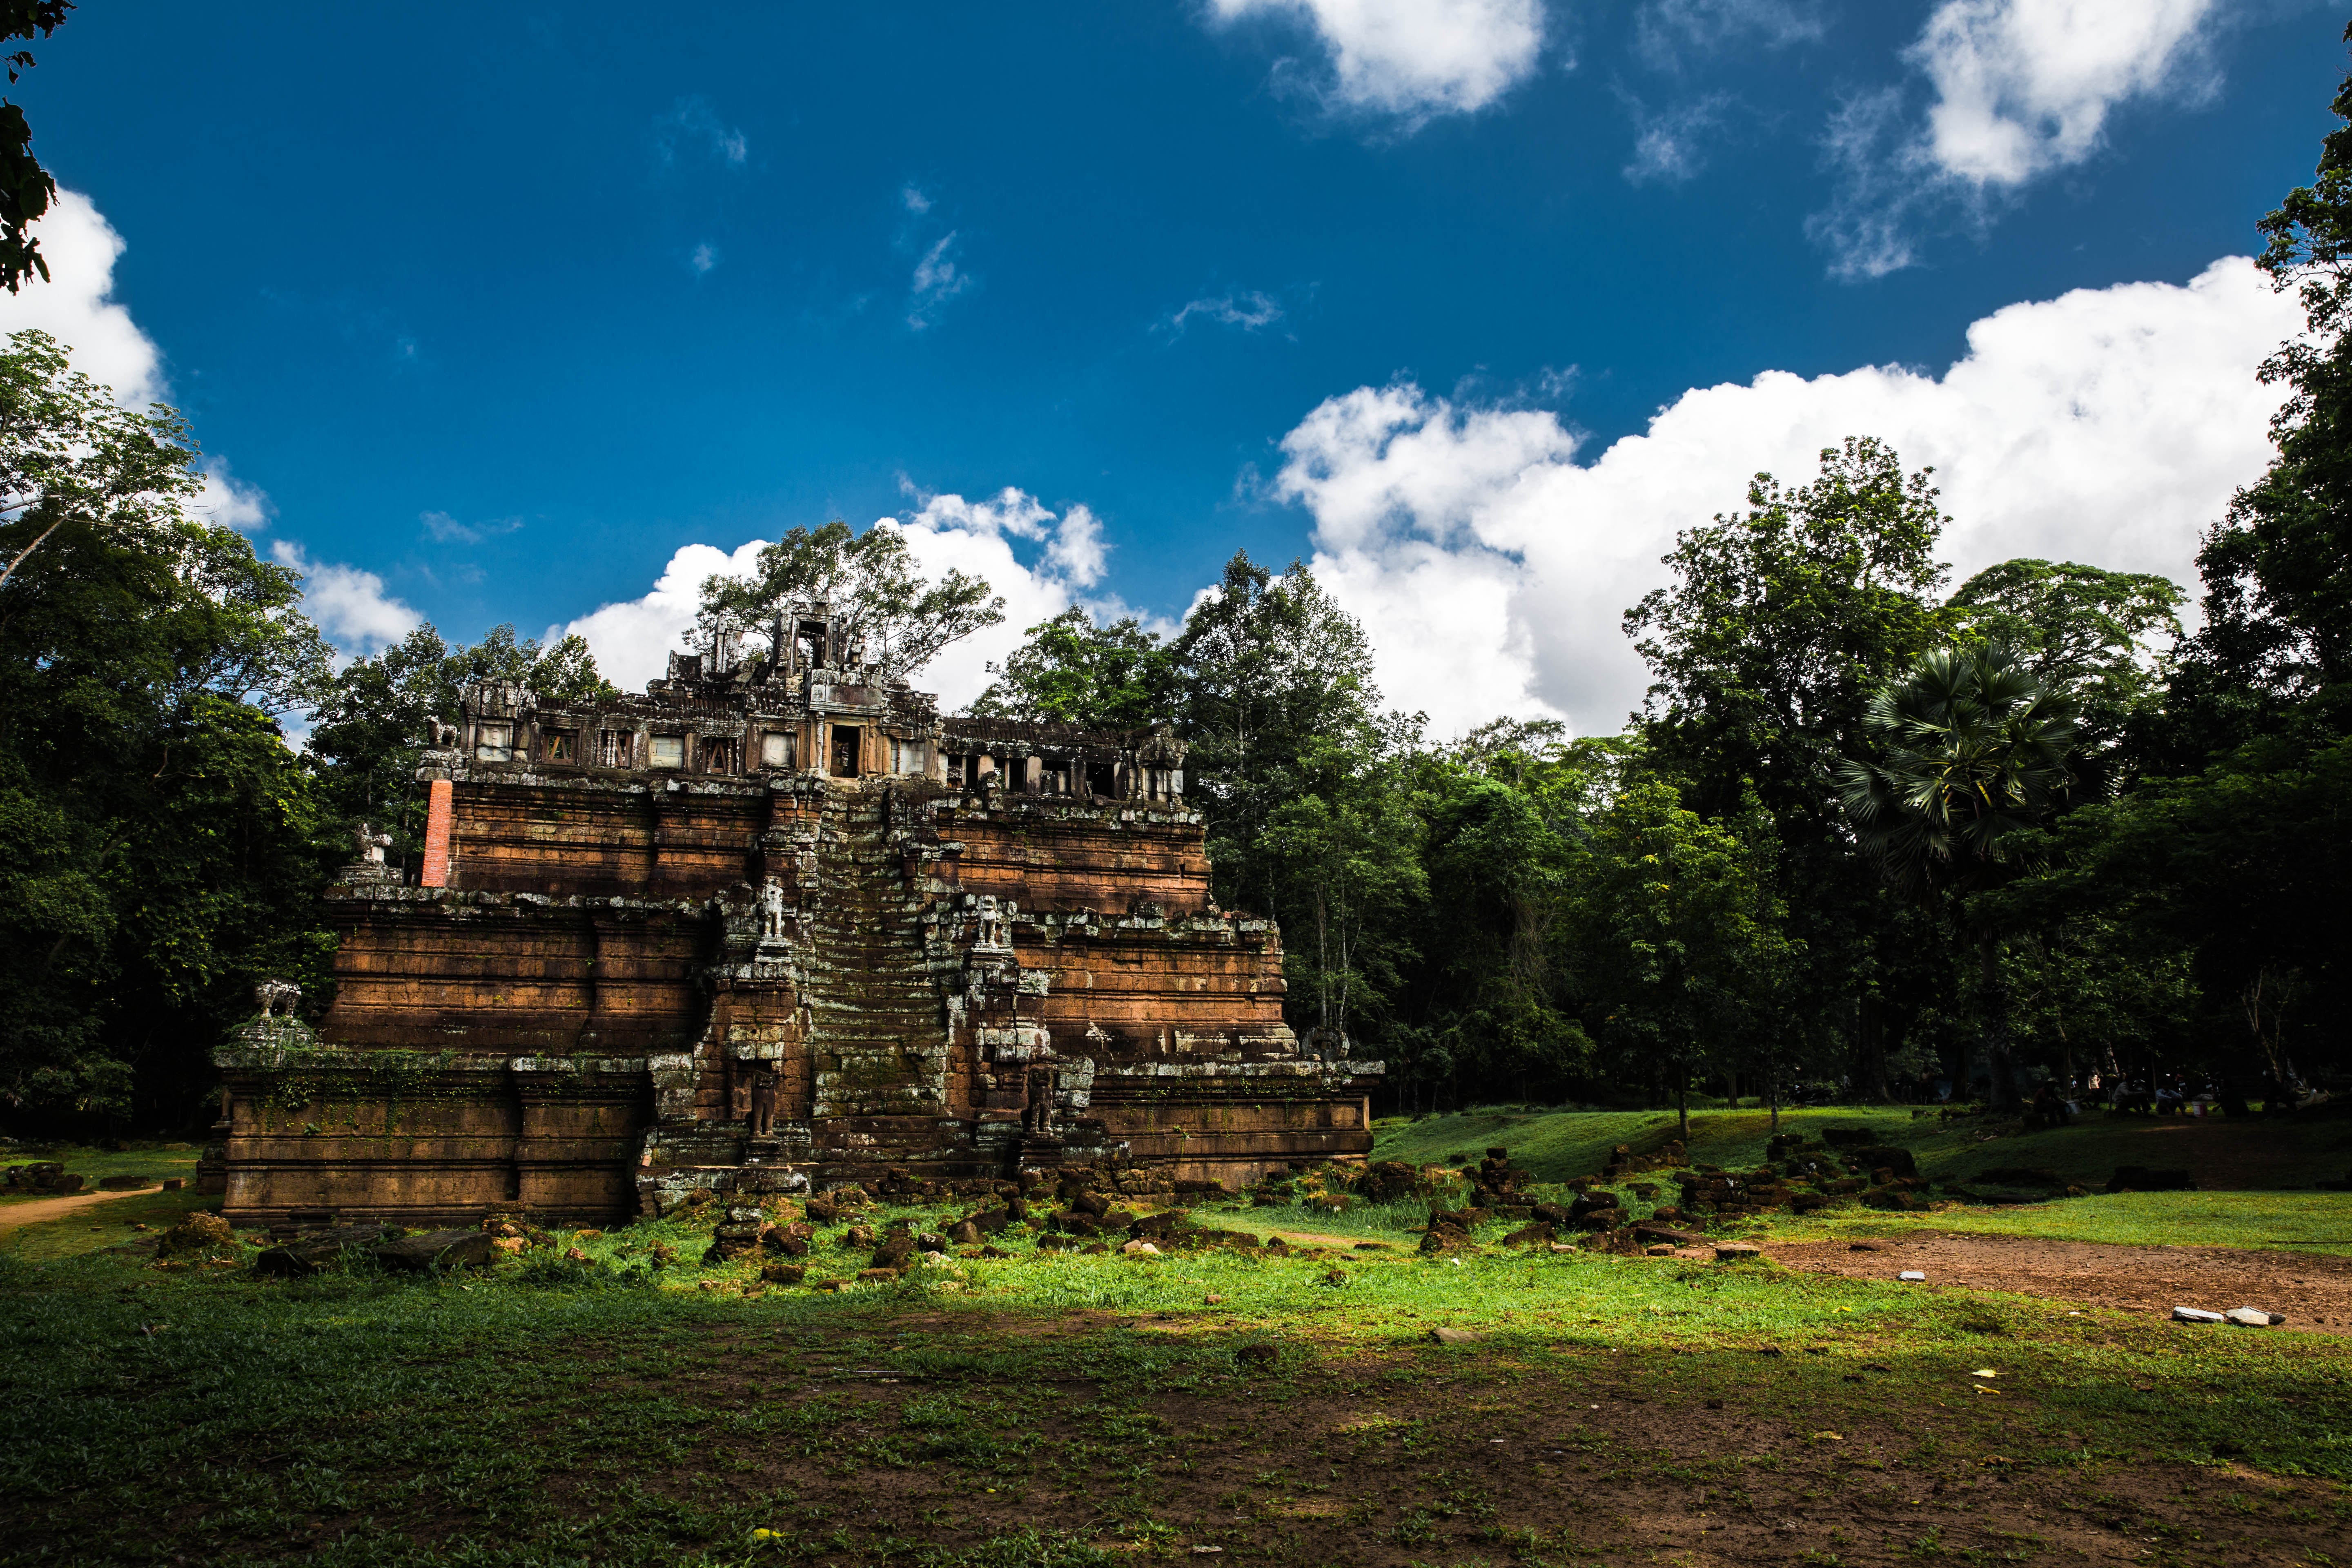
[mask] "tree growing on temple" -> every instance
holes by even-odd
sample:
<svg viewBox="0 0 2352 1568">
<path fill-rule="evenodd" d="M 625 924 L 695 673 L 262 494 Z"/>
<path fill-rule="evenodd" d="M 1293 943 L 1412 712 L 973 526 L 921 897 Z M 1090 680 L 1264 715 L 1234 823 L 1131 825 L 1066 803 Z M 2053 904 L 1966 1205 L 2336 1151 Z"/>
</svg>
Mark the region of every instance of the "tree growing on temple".
<svg viewBox="0 0 2352 1568">
<path fill-rule="evenodd" d="M 733 634 L 773 660 L 776 626 L 798 605 L 814 600 L 825 603 L 854 658 L 891 676 L 906 676 L 924 667 L 944 648 L 1003 619 L 1003 601 L 984 580 L 951 569 L 935 582 L 919 577 L 901 531 L 887 519 L 860 534 L 838 519 L 814 530 L 795 528 L 758 553 L 751 573 L 738 576 L 715 574 L 702 584 L 697 626 L 706 641 L 715 633 Z"/>
</svg>

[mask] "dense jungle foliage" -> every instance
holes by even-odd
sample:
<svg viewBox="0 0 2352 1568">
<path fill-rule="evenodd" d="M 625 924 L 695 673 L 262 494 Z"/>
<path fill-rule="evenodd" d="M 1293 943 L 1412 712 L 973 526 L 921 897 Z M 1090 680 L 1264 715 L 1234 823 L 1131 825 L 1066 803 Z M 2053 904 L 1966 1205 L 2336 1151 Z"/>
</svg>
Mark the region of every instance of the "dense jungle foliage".
<svg viewBox="0 0 2352 1568">
<path fill-rule="evenodd" d="M 1496 1099 L 1625 1100 L 1682 1094 L 2021 1099 L 2041 1082 L 2206 1080 L 2269 1100 L 2282 1082 L 2345 1088 L 2352 785 L 2352 78 L 2315 178 L 2263 221 L 2264 268 L 2305 304 L 2310 328 L 2262 368 L 2286 393 L 2274 452 L 2202 541 L 2200 625 L 2183 636 L 2175 584 L 2079 563 L 2010 560 L 1950 586 L 1932 477 L 1863 434 L 1825 451 L 1804 483 L 1759 474 L 1740 507 L 1682 531 L 1665 584 L 1623 616 L 1654 679 L 1643 709 L 1611 736 L 1507 715 L 1450 741 L 1383 704 L 1365 634 L 1300 563 L 1278 574 L 1238 553 L 1172 638 L 1075 609 L 1029 630 L 978 710 L 1116 729 L 1170 720 L 1189 744 L 1192 795 L 1206 813 L 1220 901 L 1278 916 L 1286 945 L 1292 1020 L 1312 1049 L 1385 1059 L 1396 1104 L 1411 1110 Z M 209 1053 L 264 974 L 319 984 L 331 957 L 316 897 L 363 819 L 411 849 L 420 826 L 413 776 L 428 715 L 448 715 L 465 681 L 497 675 L 566 698 L 605 689 L 584 644 L 543 647 L 504 628 L 454 648 L 430 628 L 341 668 L 301 610 L 299 576 L 189 509 L 202 484 L 189 429 L 170 408 L 129 413 L 68 367 L 60 345 L 27 331 L 0 353 L 0 1099 L 10 1121 L 155 1127 L 208 1119 Z M 743 621 L 809 560 L 871 584 L 873 634 L 910 659 L 987 623 L 986 584 L 922 584 L 845 530 L 793 534 L 712 613 Z M 299 750 L 278 721 L 308 721 Z"/>
</svg>

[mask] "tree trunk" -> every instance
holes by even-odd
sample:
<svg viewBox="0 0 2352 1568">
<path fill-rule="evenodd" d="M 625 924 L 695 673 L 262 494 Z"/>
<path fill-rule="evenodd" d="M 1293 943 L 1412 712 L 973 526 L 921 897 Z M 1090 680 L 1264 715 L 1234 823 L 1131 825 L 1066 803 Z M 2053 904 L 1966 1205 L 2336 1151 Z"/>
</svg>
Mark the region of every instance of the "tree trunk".
<svg viewBox="0 0 2352 1568">
<path fill-rule="evenodd" d="M 1679 1132 L 1680 1140 L 1687 1152 L 1690 1137 L 1687 1101 L 1687 1073 L 1677 1073 L 1676 1096 L 1679 1122 Z"/>
<path fill-rule="evenodd" d="M 1998 938 L 1989 932 L 1979 939 L 1980 975 L 1982 983 L 1982 1038 L 1989 1076 L 1988 1109 L 1994 1115 L 2007 1115 L 2021 1110 L 2011 1051 L 2007 985 L 2000 973 Z"/>
</svg>

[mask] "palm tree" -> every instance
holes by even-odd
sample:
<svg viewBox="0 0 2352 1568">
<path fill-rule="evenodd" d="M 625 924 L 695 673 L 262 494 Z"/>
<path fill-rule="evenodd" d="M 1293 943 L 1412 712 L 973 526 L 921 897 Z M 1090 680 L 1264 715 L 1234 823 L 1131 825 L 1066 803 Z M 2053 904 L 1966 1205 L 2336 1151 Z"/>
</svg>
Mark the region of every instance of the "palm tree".
<svg viewBox="0 0 2352 1568">
<path fill-rule="evenodd" d="M 2078 737 L 2074 706 L 2049 690 L 2012 648 L 1995 643 L 1927 652 L 1906 675 L 1881 687 L 1871 699 L 1863 722 L 1881 759 L 1846 759 L 1839 768 L 1843 805 L 1863 846 L 1879 863 L 1897 893 L 1927 901 L 1951 896 L 1962 924 L 1970 924 L 1962 898 L 2006 877 L 2020 860 L 2021 836 L 2040 825 L 2074 781 L 2067 763 Z M 2016 1109 L 2005 992 L 1998 964 L 2001 932 L 1990 919 L 1973 921 L 1983 987 L 1983 1033 L 1991 1076 L 1991 1106 L 1997 1112 Z"/>
</svg>

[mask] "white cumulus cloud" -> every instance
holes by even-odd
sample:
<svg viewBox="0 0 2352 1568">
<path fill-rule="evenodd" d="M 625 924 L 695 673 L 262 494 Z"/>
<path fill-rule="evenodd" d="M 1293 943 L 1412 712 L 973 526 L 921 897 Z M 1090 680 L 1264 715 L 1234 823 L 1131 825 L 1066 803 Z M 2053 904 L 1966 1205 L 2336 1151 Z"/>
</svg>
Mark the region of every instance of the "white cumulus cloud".
<svg viewBox="0 0 2352 1568">
<path fill-rule="evenodd" d="M 383 580 L 376 574 L 346 564 L 314 562 L 295 541 L 280 539 L 273 542 L 272 554 L 279 563 L 304 574 L 304 608 L 345 658 L 373 654 L 421 625 L 423 617 L 410 606 L 387 593 Z"/>
<path fill-rule="evenodd" d="M 2204 45 L 2221 7 L 2217 0 L 1943 0 L 1905 56 L 1933 99 L 1920 118 L 1907 86 L 1892 86 L 1850 97 L 1832 116 L 1824 143 L 1839 183 L 1833 203 L 1808 226 L 1833 252 L 1832 270 L 1845 277 L 1874 277 L 1913 263 L 1919 232 L 1939 221 L 1983 223 L 1992 205 L 2038 177 L 2086 161 L 2100 148 L 2111 112 L 2130 100 L 2168 96 L 2192 100 L 2210 94 L 2216 81 Z"/>
<path fill-rule="evenodd" d="M 770 542 L 754 539 L 730 552 L 708 544 L 691 543 L 676 550 L 650 591 L 637 599 L 608 604 L 558 628 L 551 628 L 550 638 L 573 633 L 586 638 L 605 678 L 626 689 L 636 689 L 667 673 L 667 655 L 685 647 L 698 608 L 700 585 L 712 574 L 743 575 L 756 569 L 758 552 Z"/>
<path fill-rule="evenodd" d="M 1013 486 L 975 500 L 952 493 L 925 493 L 909 488 L 909 498 L 919 504 L 903 516 L 878 519 L 873 526 L 899 530 L 922 577 L 936 578 L 953 569 L 983 578 L 1005 602 L 1005 621 L 956 645 L 913 679 L 919 688 L 935 692 L 950 711 L 970 703 L 988 685 L 987 662 L 1001 661 L 1024 639 L 1025 629 L 1077 603 L 1104 575 L 1108 549 L 1099 518 L 1081 503 L 1058 513 Z M 677 550 L 651 591 L 641 598 L 604 605 L 550 634 L 578 633 L 587 639 L 606 678 L 632 689 L 665 673 L 667 652 L 688 646 L 704 581 L 713 574 L 751 572 L 766 542 L 754 540 L 730 552 L 699 542 Z M 1114 614 L 1123 607 L 1104 600 L 1099 608 Z M 1029 548 L 1016 554 L 1014 541 Z"/>
<path fill-rule="evenodd" d="M 1540 0 L 1208 0 L 1211 18 L 1226 25 L 1253 16 L 1288 19 L 1312 31 L 1330 58 L 1329 79 L 1320 91 L 1335 108 L 1394 117 L 1412 126 L 1440 113 L 1472 113 L 1496 101 L 1535 70 L 1543 43 L 1545 15 Z"/>
<path fill-rule="evenodd" d="M 1911 468 L 1932 464 L 1952 521 L 1943 546 L 1959 578 L 1995 561 L 2026 554 L 2168 574 L 2193 588 L 2196 538 L 2268 459 L 2267 424 L 2280 395 L 2253 379 L 2262 357 L 2301 326 L 2298 310 L 2243 258 L 2223 258 L 2185 287 L 2140 282 L 2010 306 L 1971 325 L 1967 355 L 1937 375 L 1886 365 L 1807 379 L 1783 372 L 1685 393 L 1636 435 L 1578 463 L 1579 437 L 1548 411 L 1460 405 L 1411 384 L 1361 388 L 1322 404 L 1285 437 L 1274 492 L 1305 505 L 1314 519 L 1314 570 L 1369 628 L 1388 700 L 1427 711 L 1442 734 L 1506 712 L 1565 714 L 1582 731 L 1612 731 L 1641 700 L 1648 674 L 1621 630 L 1622 613 L 1668 576 L 1660 562 L 1679 530 L 1738 509 L 1754 471 L 1801 483 L 1812 477 L 1819 450 L 1853 434 L 1885 438 Z"/>
<path fill-rule="evenodd" d="M 72 350 L 72 364 L 93 380 L 110 387 L 121 405 L 140 409 L 169 394 L 157 347 L 135 323 L 126 307 L 113 299 L 113 268 L 127 244 L 84 194 L 60 188 L 56 204 L 31 229 L 51 272 L 47 281 L 33 277 L 15 294 L 0 293 L 0 334 L 28 329 L 44 331 Z"/>
<path fill-rule="evenodd" d="M 1928 114 L 1927 149 L 1938 168 L 1979 184 L 2015 185 L 2054 167 L 2081 162 L 2095 149 L 2109 110 L 2126 99 L 2201 83 L 2194 67 L 2202 29 L 2215 10 L 2215 0 L 1948 0 L 1934 13 L 1909 56 L 1933 84 L 1937 99 Z"/>
<path fill-rule="evenodd" d="M 85 195 L 62 189 L 56 204 L 34 227 L 52 275 L 46 282 L 35 277 L 15 295 L 0 294 L 0 334 L 35 327 L 69 347 L 74 368 L 112 389 L 117 402 L 138 409 L 171 395 L 160 351 L 113 294 L 113 268 L 127 244 Z M 345 657 L 373 652 L 422 623 L 417 612 L 388 593 L 380 575 L 348 564 L 312 561 L 299 542 L 279 537 L 269 547 L 274 559 L 304 574 L 304 608 Z M 201 463 L 203 489 L 188 505 L 192 514 L 227 527 L 255 531 L 268 527 L 276 512 L 263 489 L 235 477 L 226 459 L 215 454 Z"/>
<path fill-rule="evenodd" d="M 191 511 L 215 523 L 240 530 L 257 530 L 265 526 L 275 510 L 263 490 L 234 478 L 225 458 L 207 458 L 202 466 L 203 491 L 189 507 Z"/>
</svg>

